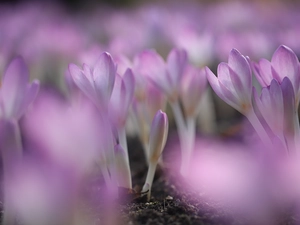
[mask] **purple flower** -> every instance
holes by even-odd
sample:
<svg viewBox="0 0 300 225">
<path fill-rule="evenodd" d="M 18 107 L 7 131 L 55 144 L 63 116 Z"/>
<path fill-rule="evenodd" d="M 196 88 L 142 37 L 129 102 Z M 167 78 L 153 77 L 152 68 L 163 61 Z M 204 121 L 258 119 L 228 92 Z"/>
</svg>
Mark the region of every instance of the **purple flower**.
<svg viewBox="0 0 300 225">
<path fill-rule="evenodd" d="M 32 103 L 36 96 L 39 89 L 39 83 L 36 79 L 30 84 L 28 82 L 29 78 L 29 74 L 28 69 L 22 57 L 15 57 L 11 62 L 5 72 L 3 77 L 2 86 L 0 90 L 0 117 L 8 119 L 8 118 L 12 118 L 19 119 L 23 115 L 30 104 Z"/>
<path fill-rule="evenodd" d="M 115 80 L 114 88 L 111 97 L 109 104 L 109 115 L 110 115 L 113 122 L 117 127 L 124 126 L 125 124 L 128 113 L 129 108 L 131 104 L 133 98 L 135 82 L 133 74 L 131 69 L 127 69 L 123 77 L 117 74 Z"/>
<path fill-rule="evenodd" d="M 87 65 L 83 63 L 83 69 L 81 69 L 77 66 L 73 64 L 69 64 L 69 70 L 72 77 L 75 83 L 82 91 L 85 95 L 91 99 L 98 108 L 106 108 L 112 93 L 115 80 L 116 72 L 116 66 L 112 58 L 109 53 L 104 52 L 100 56 L 95 64 L 93 68 L 91 68 Z"/>
<path fill-rule="evenodd" d="M 194 67 L 190 66 L 188 66 L 184 74 L 181 84 L 181 90 L 180 95 L 185 113 L 186 116 L 192 116 L 192 117 L 196 116 L 199 110 L 199 106 L 201 101 L 203 92 L 206 90 L 207 82 L 206 74 L 204 69 L 198 69 Z"/>
<path fill-rule="evenodd" d="M 90 168 L 96 159 L 104 158 L 104 152 L 99 150 L 104 148 L 103 146 L 103 142 L 107 137 L 104 133 L 102 124 L 99 120 L 98 114 L 93 105 L 87 103 L 78 107 L 70 108 L 66 103 L 50 95 L 41 95 L 39 99 L 36 102 L 35 106 L 31 112 L 27 114 L 24 126 L 26 135 L 30 143 L 33 142 L 39 147 L 33 150 L 40 152 L 47 157 L 48 160 L 58 165 L 69 168 L 78 174 L 80 174 Z"/>
<path fill-rule="evenodd" d="M 145 76 L 164 93 L 166 94 L 170 101 L 176 101 L 178 97 L 178 92 L 180 84 L 181 79 L 183 75 L 183 72 L 187 63 L 187 54 L 184 50 L 174 49 L 169 53 L 167 58 L 167 62 L 165 63 L 162 57 L 153 50 L 146 50 L 139 54 L 135 59 L 135 64 L 137 65 L 137 69 L 141 74 Z"/>
<path fill-rule="evenodd" d="M 270 86 L 263 88 L 260 96 L 260 98 L 255 90 L 253 92 L 253 103 L 255 107 L 256 112 L 263 117 L 266 123 L 274 134 L 281 140 L 283 145 L 291 138 L 294 138 L 295 132 L 296 118 L 295 98 L 292 84 L 289 78 L 285 77 L 280 85 L 274 78 L 271 82 Z M 296 146 L 286 146 L 288 147 L 293 148 Z"/>
<path fill-rule="evenodd" d="M 218 96 L 228 104 L 237 110 L 244 114 L 246 114 L 252 106 L 251 100 L 252 88 L 252 79 L 251 70 L 248 62 L 244 56 L 239 52 L 235 49 L 232 49 L 229 55 L 228 63 L 223 62 L 219 64 L 218 69 L 218 76 L 217 78 L 207 66 L 206 68 L 207 78 L 211 86 Z"/>
<path fill-rule="evenodd" d="M 271 62 L 265 59 L 261 59 L 258 64 L 253 63 L 254 73 L 262 87 L 270 86 L 272 80 L 274 79 L 281 83 L 285 77 L 288 77 L 292 84 L 294 89 L 296 99 L 295 100 L 297 106 L 299 101 L 300 95 L 300 68 L 299 61 L 297 57 L 293 51 L 286 46 L 282 45 L 277 48 L 272 57 Z"/>
</svg>

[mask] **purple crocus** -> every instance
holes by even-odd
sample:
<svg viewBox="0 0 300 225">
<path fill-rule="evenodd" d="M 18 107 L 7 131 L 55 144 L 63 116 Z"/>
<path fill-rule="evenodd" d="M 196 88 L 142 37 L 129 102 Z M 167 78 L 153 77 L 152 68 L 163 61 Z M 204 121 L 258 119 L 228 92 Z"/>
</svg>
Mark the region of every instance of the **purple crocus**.
<svg viewBox="0 0 300 225">
<path fill-rule="evenodd" d="M 186 51 L 177 49 L 173 49 L 169 54 L 167 58 L 167 62 L 165 63 L 161 56 L 153 50 L 146 50 L 141 53 L 136 57 L 135 62 L 138 71 L 145 76 L 154 84 L 164 93 L 165 93 L 170 101 L 176 101 L 178 98 L 178 92 L 183 72 L 187 63 L 187 55 Z"/>
<path fill-rule="evenodd" d="M 208 80 L 211 86 L 218 96 L 228 104 L 243 114 L 246 114 L 252 106 L 251 100 L 252 88 L 252 78 L 251 69 L 249 64 L 246 58 L 236 49 L 232 49 L 229 55 L 228 64 L 223 62 L 219 64 L 218 69 L 218 77 L 216 77 L 210 69 L 206 66 L 206 71 Z"/>
<path fill-rule="evenodd" d="M 204 69 L 198 69 L 192 66 L 188 66 L 185 71 L 181 84 L 181 89 L 180 96 L 182 100 L 183 107 L 185 114 L 186 117 L 196 117 L 197 113 L 198 113 L 202 95 L 206 89 L 207 85 L 207 83 L 206 74 Z"/>
<path fill-rule="evenodd" d="M 116 66 L 112 58 L 109 53 L 105 52 L 100 55 L 100 56 L 93 67 L 88 66 L 87 64 L 83 64 L 83 70 L 74 64 L 69 64 L 69 70 L 72 77 L 75 83 L 88 98 L 90 98 L 99 109 L 107 108 L 108 104 L 110 98 L 112 93 L 115 80 L 116 72 Z"/>
<path fill-rule="evenodd" d="M 18 56 L 19 57 L 14 58 L 8 66 L 6 70 L 2 81 L 2 85 L 0 89 L 0 117 L 7 119 L 12 118 L 19 119 L 23 115 L 30 104 L 32 103 L 36 96 L 39 89 L 39 81 L 35 80 L 31 83 L 28 83 L 29 77 L 29 72 L 27 67 L 22 57 Z"/>
<path fill-rule="evenodd" d="M 207 78 L 212 88 L 220 98 L 244 115 L 245 115 L 254 128 L 260 138 L 266 146 L 271 146 L 273 145 L 269 135 L 266 130 L 264 126 L 262 125 L 254 111 L 252 103 L 252 75 L 250 66 L 247 59 L 236 49 L 232 49 L 229 55 L 228 63 L 223 62 L 219 64 L 218 69 L 218 77 L 216 77 L 210 69 L 206 67 Z"/>
<path fill-rule="evenodd" d="M 292 84 L 294 89 L 296 106 L 298 106 L 300 98 L 300 66 L 299 61 L 295 53 L 288 47 L 284 45 L 280 45 L 274 53 L 270 62 L 265 59 L 261 59 L 257 64 L 253 63 L 254 72 L 255 76 L 263 88 L 270 85 L 273 79 L 277 80 L 279 83 L 283 82 L 284 77 L 288 77 Z"/>
<path fill-rule="evenodd" d="M 127 69 L 122 77 L 118 74 L 116 75 L 114 87 L 112 93 L 109 104 L 109 114 L 113 123 L 116 127 L 124 127 L 126 120 L 129 108 L 133 98 L 135 81 L 134 82 L 134 77 L 131 69 Z"/>
<path fill-rule="evenodd" d="M 285 77 L 280 85 L 274 78 L 271 82 L 270 86 L 263 88 L 260 97 L 258 95 L 255 89 L 253 93 L 254 98 L 253 101 L 255 108 L 256 112 L 261 115 L 264 120 L 271 130 L 277 137 L 282 142 L 281 144 L 288 150 L 294 149 L 296 142 L 291 142 L 291 140 L 294 140 L 296 133 L 298 133 L 299 127 L 296 122 L 298 114 L 297 116 L 295 105 L 295 98 L 292 84 L 288 77 Z"/>
</svg>

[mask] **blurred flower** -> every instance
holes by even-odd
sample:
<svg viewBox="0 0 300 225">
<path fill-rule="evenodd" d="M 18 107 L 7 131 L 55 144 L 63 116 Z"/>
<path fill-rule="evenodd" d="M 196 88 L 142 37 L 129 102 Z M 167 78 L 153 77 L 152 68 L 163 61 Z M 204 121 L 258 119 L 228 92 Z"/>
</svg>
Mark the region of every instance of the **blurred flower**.
<svg viewBox="0 0 300 225">
<path fill-rule="evenodd" d="M 218 69 L 218 79 L 207 66 L 206 68 L 207 78 L 211 86 L 218 96 L 228 104 L 243 114 L 246 114 L 252 106 L 251 100 L 252 88 L 252 79 L 251 70 L 249 64 L 244 56 L 235 49 L 230 52 L 228 60 L 228 64 L 223 62 L 219 64 Z"/>
<path fill-rule="evenodd" d="M 8 119 L 11 118 L 19 119 L 24 113 L 30 104 L 32 103 L 36 96 L 39 88 L 39 82 L 35 79 L 32 84 L 28 83 L 29 78 L 29 74 L 28 69 L 22 57 L 15 57 L 11 62 L 6 70 L 3 78 L 2 85 L 0 91 L 0 117 Z"/>
<path fill-rule="evenodd" d="M 207 80 L 205 70 L 203 69 L 198 69 L 192 66 L 188 66 L 185 71 L 182 79 L 181 86 L 180 98 L 181 98 L 184 111 L 186 117 L 194 117 L 197 115 L 202 97 L 202 95 L 206 89 L 207 84 Z"/>
<path fill-rule="evenodd" d="M 103 144 L 103 140 L 105 140 L 105 133 L 102 129 L 101 122 L 99 121 L 99 117 L 91 105 L 87 103 L 78 107 L 70 108 L 67 103 L 49 94 L 42 94 L 36 103 L 34 109 L 27 115 L 24 125 L 27 137 L 39 147 L 35 150 L 46 156 L 48 160 L 62 167 L 70 168 L 77 174 L 81 174 L 86 173 L 97 160 L 102 159 L 105 163 Z"/>
<path fill-rule="evenodd" d="M 257 79 L 260 83 L 263 88 L 270 85 L 272 80 L 274 79 L 281 83 L 285 77 L 288 77 L 291 82 L 292 83 L 295 95 L 296 106 L 298 106 L 300 98 L 300 66 L 299 61 L 297 57 L 293 51 L 286 46 L 282 45 L 277 48 L 277 49 L 274 53 L 270 62 L 265 59 L 261 59 L 258 64 L 253 64 L 255 74 Z"/>
<path fill-rule="evenodd" d="M 133 97 L 135 85 L 135 82 L 133 74 L 131 69 L 127 69 L 122 78 L 121 76 L 117 74 L 115 78 L 114 88 L 113 89 L 109 104 L 109 115 L 111 119 L 111 120 L 116 127 L 123 127 L 125 126 L 125 122 L 127 118 L 129 108 L 131 104 Z"/>
<path fill-rule="evenodd" d="M 85 64 L 83 64 L 83 71 L 77 66 L 73 64 L 69 64 L 69 70 L 72 77 L 75 83 L 81 90 L 84 94 L 90 98 L 99 109 L 106 109 L 108 105 L 113 89 L 116 73 L 116 66 L 112 58 L 109 53 L 104 52 L 100 56 L 95 64 L 92 68 Z"/>
<path fill-rule="evenodd" d="M 137 70 L 146 77 L 164 93 L 166 94 L 170 101 L 176 101 L 178 98 L 178 91 L 180 84 L 181 79 L 183 75 L 183 72 L 187 63 L 187 54 L 184 50 L 174 49 L 169 53 L 166 64 L 160 55 L 153 50 L 146 50 L 139 54 L 138 54 L 136 58 Z"/>
</svg>

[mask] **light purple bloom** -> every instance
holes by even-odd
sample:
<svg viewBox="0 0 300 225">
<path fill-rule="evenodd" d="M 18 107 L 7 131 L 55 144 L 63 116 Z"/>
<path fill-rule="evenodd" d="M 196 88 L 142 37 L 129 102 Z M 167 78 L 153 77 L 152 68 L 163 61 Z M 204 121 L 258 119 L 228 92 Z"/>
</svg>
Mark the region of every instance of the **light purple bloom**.
<svg viewBox="0 0 300 225">
<path fill-rule="evenodd" d="M 30 104 L 32 103 L 36 96 L 39 88 L 39 83 L 36 79 L 31 83 L 32 84 L 28 83 L 29 77 L 29 72 L 27 67 L 22 57 L 15 57 L 11 62 L 5 72 L 4 75 L 0 92 L 0 117 L 8 119 L 8 118 L 12 118 L 19 119 L 23 115 Z"/>
<path fill-rule="evenodd" d="M 48 160 L 64 167 L 70 168 L 78 174 L 83 173 L 90 168 L 96 160 L 104 160 L 103 140 L 107 137 L 102 130 L 103 126 L 99 119 L 99 115 L 91 104 L 86 103 L 86 104 L 72 109 L 64 102 L 50 95 L 41 95 L 31 112 L 27 114 L 24 125 L 26 137 L 32 142 L 36 143 L 39 147 L 37 150 L 48 157 Z"/>
<path fill-rule="evenodd" d="M 146 50 L 141 53 L 136 57 L 135 62 L 138 71 L 145 76 L 164 93 L 166 94 L 170 101 L 176 101 L 178 97 L 178 92 L 180 84 L 181 79 L 183 75 L 183 72 L 187 63 L 187 54 L 184 50 L 174 49 L 169 53 L 166 64 L 162 57 L 153 50 Z"/>
<path fill-rule="evenodd" d="M 218 76 L 217 78 L 207 66 L 206 68 L 207 78 L 211 86 L 218 96 L 228 104 L 245 115 L 252 106 L 251 100 L 252 90 L 252 79 L 251 70 L 248 62 L 244 56 L 239 52 L 235 49 L 232 49 L 229 55 L 228 63 L 223 62 L 219 64 L 218 69 Z"/>
<path fill-rule="evenodd" d="M 261 59 L 258 64 L 253 64 L 254 69 L 254 73 L 260 84 L 264 87 L 269 86 L 274 78 L 280 83 L 283 81 L 284 77 L 288 77 L 292 84 L 294 89 L 296 99 L 295 100 L 297 106 L 299 101 L 300 95 L 300 66 L 299 61 L 295 53 L 289 48 L 287 46 L 281 45 L 277 49 L 274 53 L 270 62 L 265 59 Z"/>
<path fill-rule="evenodd" d="M 109 53 L 104 52 L 100 56 L 95 64 L 92 68 L 85 64 L 83 64 L 83 69 L 81 69 L 77 66 L 73 64 L 69 64 L 69 70 L 72 77 L 75 83 L 83 92 L 87 96 L 95 103 L 98 108 L 106 108 L 112 93 L 116 74 L 116 66 L 112 58 Z"/>
<path fill-rule="evenodd" d="M 260 97 L 258 95 L 254 88 L 253 95 L 253 103 L 258 114 L 262 116 L 273 133 L 281 140 L 283 145 L 285 145 L 285 142 L 289 139 L 294 137 L 295 133 L 295 121 L 297 121 L 295 117 L 296 116 L 295 100 L 292 83 L 289 78 L 285 77 L 280 85 L 274 78 L 271 82 L 270 86 L 263 88 Z M 289 146 L 288 147 L 293 148 L 296 146 Z"/>
<path fill-rule="evenodd" d="M 129 108 L 131 104 L 133 98 L 135 82 L 133 74 L 131 69 L 127 69 L 123 77 L 117 74 L 115 80 L 114 88 L 111 97 L 109 104 L 109 114 L 114 124 L 118 127 L 123 127 L 125 124 L 128 113 Z"/>
<path fill-rule="evenodd" d="M 199 69 L 192 66 L 187 66 L 186 70 L 182 79 L 181 86 L 181 90 L 180 95 L 185 113 L 186 116 L 192 116 L 192 117 L 196 116 L 198 111 L 199 111 L 199 107 L 202 97 L 203 92 L 206 90 L 207 82 L 206 74 L 204 69 Z"/>
</svg>

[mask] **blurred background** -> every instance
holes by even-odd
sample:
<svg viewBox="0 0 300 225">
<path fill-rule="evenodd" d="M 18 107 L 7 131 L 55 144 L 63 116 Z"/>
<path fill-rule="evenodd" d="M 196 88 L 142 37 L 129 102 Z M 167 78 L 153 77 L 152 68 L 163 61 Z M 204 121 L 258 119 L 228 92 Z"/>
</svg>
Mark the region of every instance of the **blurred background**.
<svg viewBox="0 0 300 225">
<path fill-rule="evenodd" d="M 175 47 L 187 50 L 190 63 L 200 67 L 209 66 L 215 73 L 219 62 L 227 61 L 230 50 L 235 47 L 244 55 L 248 56 L 254 61 L 264 58 L 270 60 L 273 53 L 279 45 L 284 44 L 291 48 L 299 57 L 300 53 L 299 39 L 300 35 L 300 5 L 298 0 L 281 1 L 277 0 L 235 1 L 208 0 L 202 1 L 176 1 L 116 0 L 99 1 L 85 0 L 58 0 L 54 1 L 46 0 L 35 1 L 15 0 L 2 0 L 0 4 L 0 75 L 2 75 L 8 62 L 16 55 L 22 55 L 30 69 L 31 78 L 37 78 L 41 80 L 42 85 L 54 87 L 65 94 L 67 90 L 65 79 L 65 74 L 70 63 L 92 65 L 100 54 L 104 51 L 109 52 L 115 58 L 127 59 L 127 65 L 131 65 L 135 55 L 145 49 L 153 48 L 165 58 L 171 49 Z M 217 112 L 217 117 L 234 118 L 238 113 L 215 97 Z M 218 113 L 221 108 L 223 113 Z"/>
</svg>

